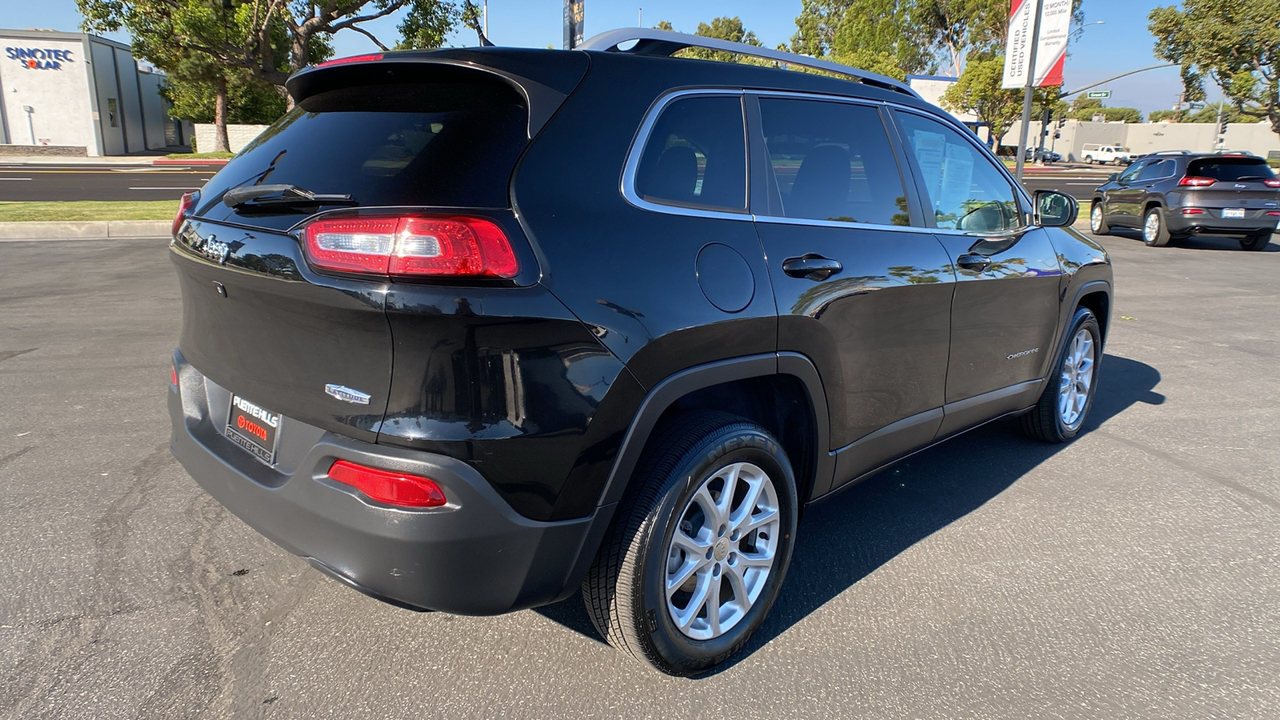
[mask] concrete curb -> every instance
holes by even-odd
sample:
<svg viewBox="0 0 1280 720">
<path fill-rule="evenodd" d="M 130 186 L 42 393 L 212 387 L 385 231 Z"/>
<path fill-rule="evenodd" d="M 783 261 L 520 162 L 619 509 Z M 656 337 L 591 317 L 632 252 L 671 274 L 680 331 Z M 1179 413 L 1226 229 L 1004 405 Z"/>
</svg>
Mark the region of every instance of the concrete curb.
<svg viewBox="0 0 1280 720">
<path fill-rule="evenodd" d="M 0 240 L 94 239 L 149 237 L 166 237 L 170 235 L 172 223 L 166 220 L 150 221 L 125 221 L 93 221 L 71 222 L 60 221 L 46 222 L 0 222 Z"/>
<path fill-rule="evenodd" d="M 150 164 L 158 166 L 224 166 L 230 159 L 209 158 L 195 159 L 158 158 Z"/>
</svg>

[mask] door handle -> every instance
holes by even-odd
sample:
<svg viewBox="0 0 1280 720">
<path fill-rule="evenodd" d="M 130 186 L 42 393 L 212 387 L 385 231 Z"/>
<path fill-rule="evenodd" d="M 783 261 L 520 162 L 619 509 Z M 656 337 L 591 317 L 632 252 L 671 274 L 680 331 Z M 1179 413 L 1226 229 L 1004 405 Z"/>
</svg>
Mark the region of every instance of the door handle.
<svg viewBox="0 0 1280 720">
<path fill-rule="evenodd" d="M 782 265 L 783 271 L 789 276 L 818 281 L 822 281 L 842 270 L 842 264 L 838 261 L 815 254 L 807 254 L 801 257 L 785 259 Z"/>
<path fill-rule="evenodd" d="M 974 253 L 963 255 L 957 259 L 957 265 L 963 269 L 978 272 L 984 271 L 991 266 L 992 262 L 988 257 Z"/>
</svg>

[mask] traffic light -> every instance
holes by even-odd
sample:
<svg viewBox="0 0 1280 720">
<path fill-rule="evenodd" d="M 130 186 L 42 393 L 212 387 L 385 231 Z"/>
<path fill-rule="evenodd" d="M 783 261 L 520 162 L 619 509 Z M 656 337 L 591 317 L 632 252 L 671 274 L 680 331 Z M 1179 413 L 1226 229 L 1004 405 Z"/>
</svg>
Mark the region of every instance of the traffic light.
<svg viewBox="0 0 1280 720">
<path fill-rule="evenodd" d="M 1220 122 L 1218 126 L 1218 134 L 1223 136 L 1226 132 L 1228 127 L 1228 120 L 1224 117 Z"/>
<path fill-rule="evenodd" d="M 1066 116 L 1060 116 L 1057 121 L 1057 126 L 1060 130 L 1065 124 L 1066 120 Z"/>
</svg>

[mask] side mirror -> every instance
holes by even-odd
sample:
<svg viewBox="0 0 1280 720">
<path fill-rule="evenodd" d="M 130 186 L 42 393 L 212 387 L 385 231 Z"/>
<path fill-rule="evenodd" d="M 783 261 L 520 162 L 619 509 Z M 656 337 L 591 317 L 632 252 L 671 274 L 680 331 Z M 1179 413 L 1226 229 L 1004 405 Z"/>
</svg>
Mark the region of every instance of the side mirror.
<svg viewBox="0 0 1280 720">
<path fill-rule="evenodd" d="M 1116 181 L 1118 177 L 1118 173 L 1110 173 L 1107 180 L 1109 182 L 1114 182 Z"/>
<path fill-rule="evenodd" d="M 1054 190 L 1036 190 L 1034 194 L 1034 201 L 1035 213 L 1034 224 L 1046 227 L 1060 227 L 1072 225 L 1078 217 L 1079 209 L 1078 203 L 1073 197 Z"/>
</svg>

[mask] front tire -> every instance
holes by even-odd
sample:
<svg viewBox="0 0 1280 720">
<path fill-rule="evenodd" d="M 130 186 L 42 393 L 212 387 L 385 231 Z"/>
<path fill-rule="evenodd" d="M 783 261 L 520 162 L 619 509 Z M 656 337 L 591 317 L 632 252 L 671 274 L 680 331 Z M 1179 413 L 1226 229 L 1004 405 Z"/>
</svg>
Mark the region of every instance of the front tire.
<svg viewBox="0 0 1280 720">
<path fill-rule="evenodd" d="M 1145 215 L 1142 229 L 1143 239 L 1146 245 L 1153 247 L 1159 247 L 1166 246 L 1169 242 L 1171 237 L 1163 218 L 1163 210 L 1159 207 L 1151 207 Z"/>
<path fill-rule="evenodd" d="M 1042 395 L 1034 408 L 1017 419 L 1019 430 L 1027 435 L 1047 442 L 1062 443 L 1073 439 L 1079 432 L 1091 407 L 1096 390 L 1098 365 L 1102 355 L 1102 347 L 1100 327 L 1094 314 L 1087 308 L 1078 308 L 1075 313 L 1064 345 Z"/>
<path fill-rule="evenodd" d="M 1109 223 L 1106 217 L 1103 203 L 1100 201 L 1095 201 L 1092 206 L 1090 219 L 1091 231 L 1094 235 L 1108 235 L 1110 230 Z"/>
<path fill-rule="evenodd" d="M 789 566 L 798 514 L 798 502 L 792 466 L 778 441 L 759 425 L 721 412 L 699 412 L 675 419 L 651 439 L 612 526 L 583 585 L 583 597 L 593 624 L 609 644 L 669 675 L 693 676 L 724 661 L 743 646 L 761 623 L 775 600 Z"/>
<path fill-rule="evenodd" d="M 1271 231 L 1265 231 L 1248 236 L 1239 240 L 1242 249 L 1249 251 L 1261 251 L 1269 245 L 1272 233 Z"/>
</svg>

